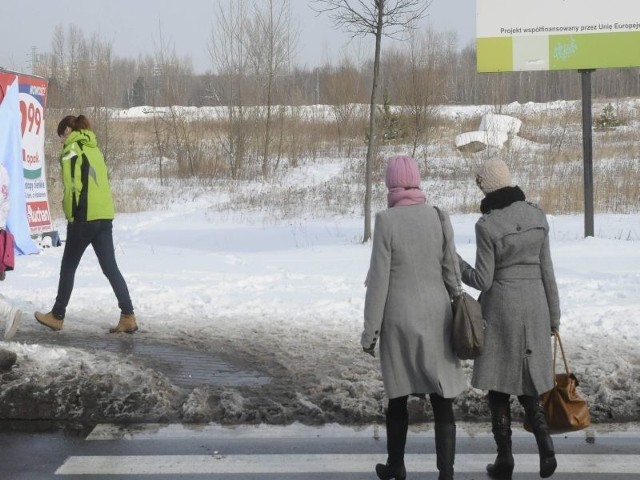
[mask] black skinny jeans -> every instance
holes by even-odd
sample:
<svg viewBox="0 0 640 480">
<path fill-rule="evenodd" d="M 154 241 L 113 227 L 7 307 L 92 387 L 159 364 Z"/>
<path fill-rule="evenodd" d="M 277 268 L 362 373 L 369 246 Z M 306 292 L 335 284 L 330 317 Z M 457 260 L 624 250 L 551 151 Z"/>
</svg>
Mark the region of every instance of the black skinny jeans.
<svg viewBox="0 0 640 480">
<path fill-rule="evenodd" d="M 102 271 L 107 278 L 116 296 L 121 313 L 126 315 L 134 312 L 127 285 L 116 263 L 112 232 L 112 220 L 94 220 L 86 222 L 67 223 L 67 235 L 61 265 L 57 297 L 52 312 L 59 318 L 64 318 L 73 288 L 76 270 L 84 253 L 88 246 L 92 245 Z"/>
</svg>

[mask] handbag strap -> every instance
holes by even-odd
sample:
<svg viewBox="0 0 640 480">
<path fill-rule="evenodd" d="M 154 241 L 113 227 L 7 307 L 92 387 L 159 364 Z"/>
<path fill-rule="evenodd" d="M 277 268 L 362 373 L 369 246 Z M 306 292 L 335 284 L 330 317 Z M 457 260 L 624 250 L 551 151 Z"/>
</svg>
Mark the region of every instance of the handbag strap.
<svg viewBox="0 0 640 480">
<path fill-rule="evenodd" d="M 457 260 L 455 252 L 453 248 L 453 244 L 445 228 L 445 221 L 443 212 L 436 206 L 434 207 L 438 214 L 440 221 L 444 239 L 443 252 L 448 248 L 452 257 L 452 261 L 456 262 Z M 458 265 L 454 265 L 454 272 L 456 277 L 457 289 L 457 294 L 459 295 L 463 293 L 463 289 L 461 279 L 461 277 Z"/>
<path fill-rule="evenodd" d="M 570 372 L 565 352 L 562 343 L 560 336 L 557 330 L 554 335 L 554 357 L 553 362 L 554 368 L 553 367 L 554 378 L 555 381 L 556 369 L 556 364 L 558 344 L 560 346 L 560 350 L 562 355 L 563 362 L 565 367 L 566 374 L 570 376 Z"/>
</svg>

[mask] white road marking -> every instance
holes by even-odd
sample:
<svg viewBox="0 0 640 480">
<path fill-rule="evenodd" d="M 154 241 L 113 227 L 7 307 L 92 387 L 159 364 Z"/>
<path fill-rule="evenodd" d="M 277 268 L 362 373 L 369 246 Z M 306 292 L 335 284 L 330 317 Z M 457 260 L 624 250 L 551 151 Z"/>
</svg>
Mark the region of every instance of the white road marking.
<svg viewBox="0 0 640 480">
<path fill-rule="evenodd" d="M 97 424 L 85 440 L 97 441 L 128 440 L 163 440 L 172 439 L 237 438 L 265 439 L 274 438 L 280 439 L 291 438 L 317 439 L 322 438 L 371 438 L 385 434 L 384 428 L 373 426 L 359 427 L 347 427 L 335 424 L 330 424 L 319 426 L 309 426 L 297 424 L 283 426 L 273 425 L 247 425 L 225 426 L 214 424 L 199 425 L 195 424 L 164 424 L 147 423 L 143 424 L 122 425 L 114 424 Z M 420 436 L 425 436 L 424 432 L 420 432 Z M 489 426 L 486 431 L 491 431 Z M 412 437 L 412 431 L 408 436 Z"/>
<path fill-rule="evenodd" d="M 376 454 L 293 454 L 245 455 L 151 455 L 129 456 L 72 456 L 56 471 L 56 475 L 144 475 L 177 474 L 248 474 L 271 473 L 361 473 L 372 472 L 375 464 L 384 461 L 384 455 Z M 640 473 L 640 455 L 606 455 L 558 454 L 558 473 L 621 474 Z M 495 459 L 495 454 L 458 454 L 455 460 L 455 471 L 462 473 L 484 472 L 486 465 Z M 407 454 L 404 459 L 409 472 L 436 472 L 436 459 L 434 454 Z M 515 454 L 516 473 L 537 473 L 539 468 L 539 457 L 534 454 Z"/>
<path fill-rule="evenodd" d="M 358 427 L 352 427 L 335 424 L 328 424 L 320 426 L 311 426 L 296 424 L 283 426 L 273 425 L 246 425 L 224 426 L 215 424 L 197 425 L 144 423 L 130 425 L 108 424 L 98 424 L 85 439 L 94 441 L 111 440 L 132 440 L 196 438 L 251 438 L 255 439 L 274 438 L 280 439 L 287 438 L 385 438 L 385 427 L 373 425 Z M 490 423 L 457 423 L 457 438 L 493 438 Z M 593 427 L 581 431 L 553 436 L 559 438 L 566 437 L 587 438 L 605 434 L 609 436 L 629 436 L 637 437 L 640 425 L 632 424 L 634 428 L 628 433 L 618 427 L 620 431 L 613 432 L 601 431 Z M 408 434 L 409 438 L 434 438 L 433 424 L 425 425 L 411 425 Z M 532 434 L 513 426 L 513 438 L 533 438 Z"/>
</svg>

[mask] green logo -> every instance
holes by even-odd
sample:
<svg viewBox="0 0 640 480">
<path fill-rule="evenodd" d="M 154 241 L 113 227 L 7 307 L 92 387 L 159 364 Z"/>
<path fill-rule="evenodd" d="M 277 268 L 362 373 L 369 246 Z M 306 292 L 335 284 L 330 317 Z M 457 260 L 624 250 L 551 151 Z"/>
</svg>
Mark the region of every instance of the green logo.
<svg viewBox="0 0 640 480">
<path fill-rule="evenodd" d="M 42 173 L 42 168 L 37 168 L 39 169 L 33 170 L 23 169 L 23 174 L 25 179 L 33 180 L 34 179 L 40 178 Z"/>
</svg>

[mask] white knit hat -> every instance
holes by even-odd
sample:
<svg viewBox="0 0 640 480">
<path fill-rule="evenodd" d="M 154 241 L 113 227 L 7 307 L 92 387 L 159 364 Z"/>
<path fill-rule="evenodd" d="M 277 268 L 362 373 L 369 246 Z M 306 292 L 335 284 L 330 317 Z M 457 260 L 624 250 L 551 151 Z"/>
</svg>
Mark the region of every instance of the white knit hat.
<svg viewBox="0 0 640 480">
<path fill-rule="evenodd" d="M 502 188 L 512 186 L 512 179 L 508 168 L 505 162 L 497 158 L 493 158 L 484 162 L 477 174 L 476 181 L 478 185 L 485 195 Z"/>
</svg>

